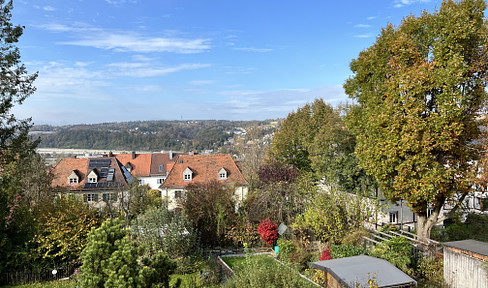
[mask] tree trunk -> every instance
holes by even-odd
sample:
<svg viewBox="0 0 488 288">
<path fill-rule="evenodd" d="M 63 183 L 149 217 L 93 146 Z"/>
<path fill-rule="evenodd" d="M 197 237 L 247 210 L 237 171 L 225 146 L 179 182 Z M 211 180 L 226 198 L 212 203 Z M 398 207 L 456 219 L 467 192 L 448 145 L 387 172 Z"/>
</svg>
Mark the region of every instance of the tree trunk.
<svg viewBox="0 0 488 288">
<path fill-rule="evenodd" d="M 437 203 L 434 204 L 431 215 L 427 218 L 428 204 L 425 204 L 426 208 L 424 212 L 416 212 L 417 218 L 417 232 L 418 240 L 427 244 L 428 244 L 432 228 L 436 225 L 439 220 L 440 211 L 444 202 L 444 199 L 440 199 Z"/>
</svg>

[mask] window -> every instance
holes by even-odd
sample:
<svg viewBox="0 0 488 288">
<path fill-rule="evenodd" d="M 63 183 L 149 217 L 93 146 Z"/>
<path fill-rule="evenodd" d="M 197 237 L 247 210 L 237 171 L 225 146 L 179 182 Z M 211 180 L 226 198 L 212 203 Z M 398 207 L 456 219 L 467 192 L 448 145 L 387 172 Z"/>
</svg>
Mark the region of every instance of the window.
<svg viewBox="0 0 488 288">
<path fill-rule="evenodd" d="M 140 185 L 144 185 L 145 184 L 144 179 L 139 179 L 139 183 Z"/>
<path fill-rule="evenodd" d="M 184 181 L 191 181 L 192 179 L 193 172 L 188 166 L 183 172 L 183 177 Z"/>
<path fill-rule="evenodd" d="M 162 184 L 163 183 L 165 179 L 163 178 L 158 178 L 157 180 L 157 184 Z"/>
<path fill-rule="evenodd" d="M 116 193 L 104 193 L 103 196 L 103 201 L 108 202 L 108 201 L 112 202 L 117 200 L 117 196 Z"/>
<path fill-rule="evenodd" d="M 159 170 L 158 168 L 159 172 L 163 172 L 164 170 L 164 165 L 159 165 Z"/>
<path fill-rule="evenodd" d="M 99 201 L 98 200 L 98 194 L 92 193 L 87 193 L 89 194 L 85 194 L 85 202 L 91 203 Z"/>
<path fill-rule="evenodd" d="M 389 213 L 390 223 L 397 223 L 398 219 L 398 213 L 396 210 L 395 212 L 391 212 Z"/>
<path fill-rule="evenodd" d="M 88 181 L 90 183 L 97 183 L 97 179 L 95 178 L 89 178 Z"/>
<path fill-rule="evenodd" d="M 174 198 L 177 199 L 181 198 L 182 191 L 175 191 L 175 195 Z"/>
<path fill-rule="evenodd" d="M 78 178 L 69 178 L 69 184 L 74 184 L 78 183 Z"/>
<path fill-rule="evenodd" d="M 219 180 L 223 180 L 227 179 L 227 171 L 223 168 L 221 168 L 218 173 L 219 179 Z"/>
</svg>

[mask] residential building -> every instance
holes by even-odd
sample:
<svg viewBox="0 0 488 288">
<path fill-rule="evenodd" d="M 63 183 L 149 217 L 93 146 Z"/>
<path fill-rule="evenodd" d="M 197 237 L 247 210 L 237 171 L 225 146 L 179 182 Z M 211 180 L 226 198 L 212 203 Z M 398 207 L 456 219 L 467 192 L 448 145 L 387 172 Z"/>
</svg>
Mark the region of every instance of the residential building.
<svg viewBox="0 0 488 288">
<path fill-rule="evenodd" d="M 102 208 L 109 204 L 118 205 L 124 191 L 126 191 L 132 181 L 132 177 L 115 157 L 99 157 L 95 158 L 66 158 L 59 161 L 53 168 L 54 179 L 51 186 L 60 188 L 80 198 L 85 202 L 98 208 Z"/>
<path fill-rule="evenodd" d="M 240 170 L 230 155 L 226 154 L 218 154 L 214 155 L 179 155 L 177 159 L 164 182 L 160 187 L 163 199 L 168 199 L 169 208 L 173 209 L 178 207 L 178 199 L 182 197 L 187 186 L 191 183 L 202 183 L 213 180 L 216 180 L 227 185 L 231 185 L 234 189 L 235 200 L 239 202 L 243 201 L 247 195 L 248 191 L 248 183 L 243 176 Z"/>
<path fill-rule="evenodd" d="M 130 173 L 139 180 L 141 185 L 149 185 L 151 189 L 159 189 L 160 185 L 164 182 L 175 161 L 178 154 L 172 152 L 166 153 L 151 153 L 137 154 L 135 151 L 130 154 L 119 154 L 115 156 Z"/>
</svg>

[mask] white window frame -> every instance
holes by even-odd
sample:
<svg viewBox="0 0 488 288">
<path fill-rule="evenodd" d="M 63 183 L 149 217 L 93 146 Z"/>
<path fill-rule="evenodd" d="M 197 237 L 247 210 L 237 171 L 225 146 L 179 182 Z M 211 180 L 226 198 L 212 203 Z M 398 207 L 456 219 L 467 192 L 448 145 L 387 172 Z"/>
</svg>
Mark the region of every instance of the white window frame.
<svg viewBox="0 0 488 288">
<path fill-rule="evenodd" d="M 157 184 L 163 184 L 165 179 L 163 178 L 158 178 L 157 180 Z"/>
<path fill-rule="evenodd" d="M 87 203 L 94 203 L 95 195 L 94 193 L 87 193 L 86 196 Z"/>
<path fill-rule="evenodd" d="M 389 212 L 389 222 L 390 224 L 394 224 L 398 223 L 398 211 L 391 211 L 393 212 Z"/>
<path fill-rule="evenodd" d="M 94 178 L 89 178 L 88 181 L 88 183 L 97 183 L 97 178 L 93 177 Z"/>
<path fill-rule="evenodd" d="M 69 184 L 78 184 L 79 183 L 78 178 L 69 178 Z"/>
<path fill-rule="evenodd" d="M 192 174 L 190 173 L 185 173 L 184 176 L 184 181 L 191 181 L 192 179 Z"/>
</svg>

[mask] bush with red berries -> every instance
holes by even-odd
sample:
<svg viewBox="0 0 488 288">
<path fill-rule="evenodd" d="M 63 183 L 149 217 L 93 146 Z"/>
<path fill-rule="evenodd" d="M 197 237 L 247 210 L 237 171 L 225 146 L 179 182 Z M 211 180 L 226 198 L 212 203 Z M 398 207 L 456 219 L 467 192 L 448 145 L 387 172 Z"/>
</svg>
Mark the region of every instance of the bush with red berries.
<svg viewBox="0 0 488 288">
<path fill-rule="evenodd" d="M 278 237 L 278 228 L 277 224 L 273 222 L 270 218 L 260 221 L 258 228 L 258 233 L 260 236 L 262 241 L 266 243 L 269 247 L 270 246 L 277 241 Z"/>
</svg>

